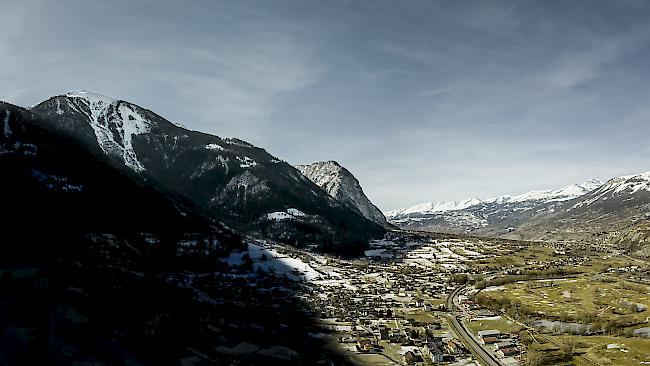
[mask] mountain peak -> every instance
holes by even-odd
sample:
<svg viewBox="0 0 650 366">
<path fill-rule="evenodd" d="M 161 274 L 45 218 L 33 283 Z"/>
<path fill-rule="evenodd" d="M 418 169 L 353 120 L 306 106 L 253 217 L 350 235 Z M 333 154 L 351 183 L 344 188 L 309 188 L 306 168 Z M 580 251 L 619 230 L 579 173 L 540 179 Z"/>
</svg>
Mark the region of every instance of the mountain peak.
<svg viewBox="0 0 650 366">
<path fill-rule="evenodd" d="M 73 98 L 81 98 L 86 100 L 91 103 L 101 103 L 105 105 L 109 105 L 118 100 L 116 99 L 102 94 L 86 91 L 88 90 L 82 90 L 78 91 L 72 91 L 65 94 L 66 97 Z"/>
<path fill-rule="evenodd" d="M 598 188 L 604 184 L 604 182 L 597 178 L 591 178 L 580 184 L 578 185 L 581 187 L 589 191 L 593 190 Z"/>
<path fill-rule="evenodd" d="M 328 160 L 326 161 L 320 161 L 309 164 L 300 165 L 296 165 L 296 167 L 300 170 L 301 168 L 310 167 L 320 167 L 322 168 L 327 167 L 332 169 L 343 170 L 347 171 L 347 169 L 346 169 L 336 161 L 332 160 Z"/>
<path fill-rule="evenodd" d="M 80 134 L 83 130 L 92 133 L 92 138 L 105 153 L 119 158 L 127 166 L 136 171 L 146 170 L 138 158 L 133 146 L 135 136 L 149 133 L 154 122 L 149 120 L 143 110 L 136 106 L 102 94 L 82 90 L 69 92 L 63 95 L 51 98 L 35 107 L 35 112 L 54 117 L 62 127 Z M 80 123 L 74 124 L 76 117 Z"/>
<path fill-rule="evenodd" d="M 606 192 L 613 189 L 615 193 L 627 191 L 631 193 L 635 193 L 640 190 L 650 191 L 650 172 L 646 172 L 637 174 L 621 176 L 614 178 L 610 180 L 602 186 L 602 189 L 598 191 Z"/>
<path fill-rule="evenodd" d="M 358 181 L 354 175 L 336 161 L 330 160 L 313 163 L 308 165 L 297 165 L 296 168 L 306 177 L 325 191 L 332 197 L 340 202 L 351 205 L 357 209 L 363 216 L 372 221 L 381 225 L 387 225 L 385 217 L 377 207 L 372 204 L 363 191 Z"/>
</svg>

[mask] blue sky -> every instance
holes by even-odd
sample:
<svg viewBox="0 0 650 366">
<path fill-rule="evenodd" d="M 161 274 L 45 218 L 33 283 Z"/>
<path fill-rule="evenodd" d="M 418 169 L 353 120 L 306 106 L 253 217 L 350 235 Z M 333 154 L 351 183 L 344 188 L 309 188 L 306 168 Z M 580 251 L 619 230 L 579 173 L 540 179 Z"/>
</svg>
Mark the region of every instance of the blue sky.
<svg viewBox="0 0 650 366">
<path fill-rule="evenodd" d="M 533 189 L 553 188 L 595 177 L 602 179 L 650 170 L 650 68 L 650 2 L 640 0 L 440 1 L 265 0 L 261 1 L 160 1 L 0 0 L 4 20 L 0 26 L 0 99 L 27 106 L 70 90 L 86 89 L 133 102 L 194 129 L 249 141 L 293 164 L 324 160 L 338 160 L 358 177 L 369 197 L 385 211 L 424 202 L 522 193 Z"/>
</svg>

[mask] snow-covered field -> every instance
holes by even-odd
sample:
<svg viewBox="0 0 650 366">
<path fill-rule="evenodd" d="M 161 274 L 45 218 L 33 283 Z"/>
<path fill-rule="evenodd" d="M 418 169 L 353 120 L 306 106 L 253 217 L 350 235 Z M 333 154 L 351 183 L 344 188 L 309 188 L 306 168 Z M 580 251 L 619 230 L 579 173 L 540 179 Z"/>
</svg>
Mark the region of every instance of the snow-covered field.
<svg viewBox="0 0 650 366">
<path fill-rule="evenodd" d="M 257 244 L 248 243 L 248 250 L 240 252 L 232 252 L 229 257 L 222 259 L 231 265 L 240 265 L 244 263 L 243 256 L 247 253 L 253 262 L 253 268 L 256 272 L 259 268 L 266 272 L 272 270 L 279 275 L 285 275 L 289 278 L 295 280 L 303 280 L 312 281 L 322 276 L 308 264 L 297 258 L 293 258 L 280 253 L 275 250 L 269 248 L 265 248 Z"/>
</svg>

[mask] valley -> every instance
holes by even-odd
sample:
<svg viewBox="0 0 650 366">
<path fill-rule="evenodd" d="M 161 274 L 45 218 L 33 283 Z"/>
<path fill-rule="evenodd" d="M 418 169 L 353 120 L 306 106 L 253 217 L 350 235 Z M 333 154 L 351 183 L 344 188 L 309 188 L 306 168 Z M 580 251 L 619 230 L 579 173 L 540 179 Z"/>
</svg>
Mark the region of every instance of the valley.
<svg viewBox="0 0 650 366">
<path fill-rule="evenodd" d="M 270 249 L 279 260 L 293 259 L 292 271 L 281 275 L 301 283 L 295 294 L 315 321 L 314 337 L 325 343 L 324 355 L 355 365 L 432 364 L 443 363 L 457 365 L 481 364 L 490 365 L 574 364 L 621 365 L 643 364 L 650 361 L 647 306 L 650 302 L 650 265 L 645 261 L 631 258 L 610 248 L 586 247 L 578 250 L 566 245 L 502 240 L 491 240 L 457 236 L 396 231 L 388 234 L 386 238 L 372 243 L 364 258 L 346 259 L 286 248 L 266 242 L 259 245 Z M 249 252 L 255 269 L 267 262 L 255 250 Z M 497 332 L 493 340 L 483 334 Z"/>
<path fill-rule="evenodd" d="M 0 24 L 0 366 L 650 366 L 650 67 L 650 1 L 636 0 L 353 0 L 197 0 L 191 1 L 103 0 L 0 0 L 3 20 Z"/>
<path fill-rule="evenodd" d="M 0 164 L 7 177 L 0 186 L 7 194 L 2 208 L 9 214 L 3 221 L 4 246 L 0 246 L 0 318 L 3 322 L 0 345 L 0 364 L 57 362 L 62 364 L 207 365 L 213 364 L 360 365 L 633 365 L 650 363 L 650 267 L 647 261 L 650 175 L 643 173 L 613 178 L 604 183 L 595 179 L 553 190 L 533 191 L 521 195 L 428 204 L 383 213 L 372 203 L 353 174 L 334 160 L 293 166 L 242 140 L 220 137 L 182 128 L 135 104 L 84 91 L 55 96 L 29 109 L 1 102 Z"/>
</svg>

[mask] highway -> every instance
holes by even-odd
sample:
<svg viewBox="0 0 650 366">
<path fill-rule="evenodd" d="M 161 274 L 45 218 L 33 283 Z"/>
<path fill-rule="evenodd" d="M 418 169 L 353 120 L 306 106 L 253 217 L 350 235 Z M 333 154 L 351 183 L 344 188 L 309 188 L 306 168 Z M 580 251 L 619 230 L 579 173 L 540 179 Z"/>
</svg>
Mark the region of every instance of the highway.
<svg viewBox="0 0 650 366">
<path fill-rule="evenodd" d="M 465 344 L 470 347 L 470 349 L 477 359 L 487 366 L 502 366 L 502 363 L 491 354 L 485 350 L 471 334 L 464 325 L 457 312 L 457 306 L 454 300 L 458 295 L 460 291 L 465 287 L 463 286 L 459 286 L 453 291 L 452 291 L 447 299 L 447 307 L 450 312 L 450 323 L 456 334 L 463 339 Z"/>
</svg>

